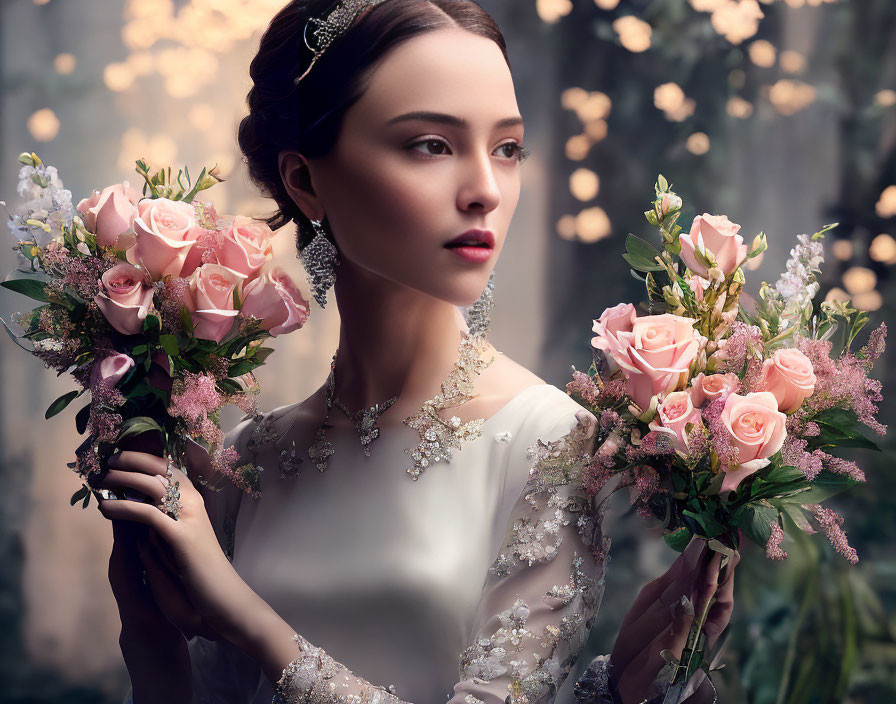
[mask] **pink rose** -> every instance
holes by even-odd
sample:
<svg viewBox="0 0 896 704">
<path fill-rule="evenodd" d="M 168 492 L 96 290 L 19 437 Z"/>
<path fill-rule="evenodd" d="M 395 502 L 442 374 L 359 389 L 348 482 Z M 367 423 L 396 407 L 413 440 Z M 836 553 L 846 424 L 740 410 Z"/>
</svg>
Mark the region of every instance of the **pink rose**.
<svg viewBox="0 0 896 704">
<path fill-rule="evenodd" d="M 726 469 L 721 491 L 734 490 L 743 479 L 769 464 L 769 458 L 781 449 L 786 436 L 786 416 L 778 410 L 778 403 L 773 394 L 769 392 L 754 392 L 744 396 L 734 393 L 727 397 L 721 418 L 728 432 L 731 445 L 739 450 L 739 466 Z"/>
<path fill-rule="evenodd" d="M 101 292 L 93 299 L 111 326 L 123 334 L 136 334 L 142 331 L 144 321 L 151 305 L 154 292 L 143 271 L 130 264 L 121 263 L 112 267 L 102 275 L 100 283 Z"/>
<path fill-rule="evenodd" d="M 710 281 L 699 276 L 695 275 L 686 279 L 688 285 L 694 294 L 696 299 L 701 302 L 704 300 L 705 292 L 710 285 Z"/>
<path fill-rule="evenodd" d="M 671 211 L 680 210 L 682 207 L 682 200 L 678 195 L 668 192 L 662 195 L 660 207 L 661 211 L 664 215 Z"/>
<path fill-rule="evenodd" d="M 703 277 L 709 277 L 709 269 L 697 260 L 695 250 L 699 249 L 711 253 L 715 259 L 718 267 L 727 276 L 733 273 L 747 257 L 748 247 L 738 233 L 740 226 L 729 221 L 726 215 L 717 216 L 705 213 L 695 218 L 689 233 L 680 236 L 681 258 L 692 272 Z"/>
<path fill-rule="evenodd" d="M 796 348 L 779 349 L 768 359 L 764 361 L 760 378 L 757 386 L 760 390 L 772 392 L 778 402 L 778 409 L 787 414 L 795 412 L 799 408 L 803 401 L 814 393 L 816 381 L 812 363 L 806 355 Z"/>
<path fill-rule="evenodd" d="M 692 379 L 689 391 L 691 395 L 692 401 L 695 406 L 702 406 L 705 402 L 727 397 L 729 394 L 738 390 L 740 381 L 736 374 L 732 373 L 706 375 L 702 372 Z"/>
<path fill-rule="evenodd" d="M 626 379 L 626 391 L 632 401 L 642 409 L 648 409 L 653 396 L 677 390 L 685 386 L 689 377 L 689 367 L 699 352 L 700 341 L 693 327 L 694 319 L 669 314 L 637 317 L 630 331 L 619 330 L 616 337 L 620 346 L 618 350 L 610 349 L 610 353 L 621 368 Z"/>
<path fill-rule="evenodd" d="M 272 258 L 273 252 L 270 240 L 273 236 L 271 229 L 264 223 L 242 216 L 235 216 L 231 224 L 220 232 L 221 236 L 220 245 L 217 250 L 218 263 L 247 276 L 250 280 L 254 278 L 263 265 Z"/>
<path fill-rule="evenodd" d="M 194 271 L 190 278 L 189 287 L 185 293 L 184 303 L 190 312 L 194 326 L 194 336 L 199 339 L 212 340 L 218 343 L 228 335 L 238 314 L 233 302 L 234 292 L 245 277 L 219 264 L 206 263 Z"/>
<path fill-rule="evenodd" d="M 599 319 L 593 321 L 593 330 L 597 335 L 593 337 L 591 343 L 594 348 L 601 350 L 611 359 L 614 351 L 619 352 L 623 346 L 619 341 L 617 336 L 619 332 L 631 332 L 637 316 L 634 306 L 628 303 L 624 303 L 605 309 Z"/>
<path fill-rule="evenodd" d="M 302 327 L 306 322 L 310 310 L 309 305 L 297 287 L 283 270 L 275 269 L 263 274 L 246 285 L 244 289 L 244 299 L 240 313 L 245 317 L 255 317 L 261 321 L 261 327 L 274 336 L 286 333 Z"/>
<path fill-rule="evenodd" d="M 81 200 L 76 208 L 84 217 L 84 222 L 87 230 L 97 235 L 97 242 L 100 246 L 115 247 L 119 235 L 131 229 L 136 212 L 136 204 L 142 196 L 139 191 L 124 184 L 117 184 L 98 191 L 94 191 L 90 198 Z"/>
<path fill-rule="evenodd" d="M 93 389 L 101 381 L 105 382 L 109 387 L 113 387 L 121 381 L 130 369 L 134 366 L 135 362 L 130 356 L 119 353 L 115 353 L 104 356 L 101 360 L 96 360 L 92 366 L 90 385 Z"/>
<path fill-rule="evenodd" d="M 683 453 L 688 451 L 687 438 L 688 434 L 687 425 L 692 425 L 691 431 L 703 426 L 700 412 L 694 407 L 690 395 L 687 391 L 678 391 L 667 394 L 657 409 L 657 416 L 650 424 L 650 428 L 655 431 L 671 435 L 675 449 Z"/>
<path fill-rule="evenodd" d="M 133 226 L 136 237 L 136 244 L 127 251 L 128 261 L 135 265 L 139 264 L 148 271 L 155 281 L 166 275 L 177 277 L 189 275 L 193 271 L 185 269 L 185 260 L 194 242 L 202 231 L 197 223 L 193 206 L 186 202 L 169 200 L 164 198 L 152 199 L 146 198 L 137 203 L 137 213 L 134 219 Z"/>
</svg>

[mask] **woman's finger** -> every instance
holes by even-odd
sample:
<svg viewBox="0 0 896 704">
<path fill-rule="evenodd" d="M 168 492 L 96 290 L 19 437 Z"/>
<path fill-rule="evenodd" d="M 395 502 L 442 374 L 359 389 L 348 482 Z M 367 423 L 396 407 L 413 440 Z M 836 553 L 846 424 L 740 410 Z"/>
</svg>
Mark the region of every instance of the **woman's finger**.
<svg viewBox="0 0 896 704">
<path fill-rule="evenodd" d="M 670 611 L 683 596 L 692 597 L 695 581 L 701 572 L 700 564 L 707 559 L 706 542 L 695 538 L 666 574 L 675 576 L 672 580 L 665 580 L 666 588 L 658 594 L 655 589 L 647 594 L 656 595 L 653 601 L 638 612 L 639 605 L 645 602 L 641 594 L 628 613 L 614 648 L 614 657 L 619 664 L 629 663 L 645 643 L 649 643 L 669 627 L 672 616 Z"/>
<path fill-rule="evenodd" d="M 157 604 L 165 617 L 179 629 L 188 640 L 204 630 L 201 618 L 186 594 L 178 577 L 170 570 L 161 556 L 158 547 L 152 543 L 151 538 L 141 543 L 140 556 L 146 572 L 148 583 Z"/>
<path fill-rule="evenodd" d="M 111 455 L 107 460 L 107 464 L 110 468 L 141 473 L 151 475 L 165 475 L 169 461 L 165 458 L 147 453 L 128 450 L 124 450 L 119 453 Z"/>
<path fill-rule="evenodd" d="M 720 585 L 716 593 L 716 601 L 711 608 L 705 626 L 707 648 L 711 648 L 715 643 L 728 624 L 734 607 L 734 569 L 741 558 L 737 554 L 722 572 Z"/>
<path fill-rule="evenodd" d="M 117 520 L 130 521 L 146 525 L 159 532 L 160 536 L 167 540 L 171 529 L 176 523 L 173 519 L 156 507 L 150 504 L 131 501 L 124 499 L 103 499 L 98 506 L 100 513 L 105 517 L 111 520 Z"/>
<path fill-rule="evenodd" d="M 687 577 L 696 571 L 706 544 L 704 540 L 694 537 L 681 554 L 663 575 L 649 583 L 640 591 L 638 596 L 623 620 L 622 628 L 624 628 L 643 614 L 652 603 L 656 602 L 665 591 L 675 582 Z M 676 596 L 673 602 L 678 600 Z"/>
<path fill-rule="evenodd" d="M 694 619 L 694 609 L 692 604 L 686 597 L 682 597 L 670 610 L 671 619 L 667 627 L 636 654 L 622 673 L 618 681 L 618 689 L 623 701 L 641 701 L 648 696 L 650 686 L 666 662 L 662 655 L 663 650 L 668 650 L 679 657 L 686 643 L 689 631 Z"/>
<path fill-rule="evenodd" d="M 102 479 L 94 484 L 95 488 L 111 488 L 122 487 L 132 489 L 140 492 L 151 499 L 154 503 L 160 504 L 167 491 L 168 481 L 163 475 L 155 475 L 151 476 L 136 472 L 110 469 Z"/>
</svg>

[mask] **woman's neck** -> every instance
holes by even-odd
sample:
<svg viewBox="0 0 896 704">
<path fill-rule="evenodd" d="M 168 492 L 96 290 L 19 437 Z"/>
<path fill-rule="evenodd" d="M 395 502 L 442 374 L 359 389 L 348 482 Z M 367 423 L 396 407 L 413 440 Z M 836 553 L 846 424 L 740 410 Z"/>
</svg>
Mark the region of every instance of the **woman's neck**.
<svg viewBox="0 0 896 704">
<path fill-rule="evenodd" d="M 352 287 L 344 284 L 337 288 L 336 299 L 340 314 L 341 324 L 335 372 L 336 394 L 349 409 L 357 411 L 399 396 L 389 415 L 404 417 L 416 411 L 423 402 L 435 395 L 457 359 L 459 345 L 466 327 L 457 308 L 452 304 L 389 282 L 379 286 Z"/>
</svg>

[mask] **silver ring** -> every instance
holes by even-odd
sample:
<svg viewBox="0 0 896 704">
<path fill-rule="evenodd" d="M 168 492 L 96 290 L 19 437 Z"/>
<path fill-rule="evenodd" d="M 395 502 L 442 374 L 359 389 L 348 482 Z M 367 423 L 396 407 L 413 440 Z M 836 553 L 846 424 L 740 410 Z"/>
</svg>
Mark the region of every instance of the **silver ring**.
<svg viewBox="0 0 896 704">
<path fill-rule="evenodd" d="M 169 484 L 165 494 L 161 501 L 161 510 L 175 520 L 178 520 L 182 506 L 180 502 L 179 482 L 174 482 L 173 484 Z"/>
</svg>

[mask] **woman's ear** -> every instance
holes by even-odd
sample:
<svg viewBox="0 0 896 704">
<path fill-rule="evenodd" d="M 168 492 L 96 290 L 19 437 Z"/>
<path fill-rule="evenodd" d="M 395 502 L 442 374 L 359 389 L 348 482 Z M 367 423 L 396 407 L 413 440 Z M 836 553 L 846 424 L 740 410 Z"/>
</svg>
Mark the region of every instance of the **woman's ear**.
<svg viewBox="0 0 896 704">
<path fill-rule="evenodd" d="M 309 163 L 306 158 L 296 151 L 281 151 L 278 157 L 279 172 L 285 188 L 292 199 L 307 217 L 312 220 L 321 220 L 325 215 L 323 207 L 318 196 L 313 188 Z"/>
</svg>

